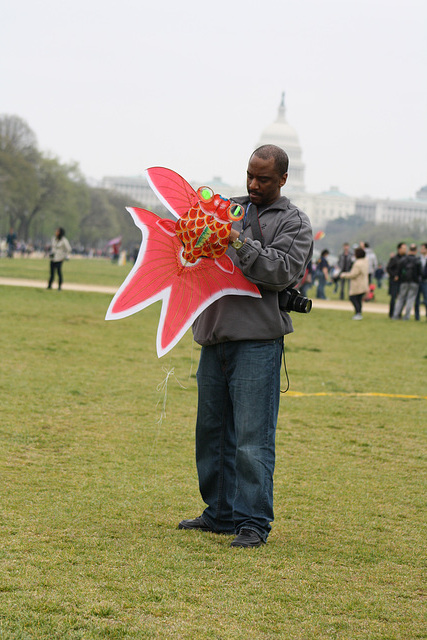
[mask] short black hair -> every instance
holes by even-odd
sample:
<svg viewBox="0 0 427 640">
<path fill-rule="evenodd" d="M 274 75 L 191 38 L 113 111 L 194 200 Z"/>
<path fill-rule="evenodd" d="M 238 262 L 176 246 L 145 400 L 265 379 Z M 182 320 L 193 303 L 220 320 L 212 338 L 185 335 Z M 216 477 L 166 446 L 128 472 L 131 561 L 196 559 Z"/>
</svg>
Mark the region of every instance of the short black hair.
<svg viewBox="0 0 427 640">
<path fill-rule="evenodd" d="M 287 153 L 280 147 L 270 144 L 266 144 L 268 145 L 263 145 L 255 150 L 251 156 L 255 155 L 265 160 L 272 158 L 274 159 L 275 165 L 276 170 L 280 176 L 288 172 L 289 163 L 289 159 Z"/>
<path fill-rule="evenodd" d="M 355 249 L 355 255 L 356 259 L 364 258 L 366 255 L 366 254 L 363 248 L 359 247 Z"/>
</svg>

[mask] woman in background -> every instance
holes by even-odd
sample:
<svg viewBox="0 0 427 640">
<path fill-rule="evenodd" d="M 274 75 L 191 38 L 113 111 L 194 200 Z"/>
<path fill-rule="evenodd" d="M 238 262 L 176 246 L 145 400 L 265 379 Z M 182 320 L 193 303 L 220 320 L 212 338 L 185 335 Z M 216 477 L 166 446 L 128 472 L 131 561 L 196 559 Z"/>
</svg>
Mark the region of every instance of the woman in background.
<svg viewBox="0 0 427 640">
<path fill-rule="evenodd" d="M 71 249 L 69 242 L 65 236 L 65 230 L 61 227 L 56 230 L 54 238 L 52 240 L 51 250 L 49 255 L 51 259 L 50 264 L 50 277 L 47 288 L 51 290 L 56 271 L 58 274 L 58 290 L 61 290 L 63 280 L 62 273 L 62 264 L 64 260 L 68 259 Z"/>
<path fill-rule="evenodd" d="M 363 297 L 369 288 L 369 278 L 368 274 L 369 268 L 369 264 L 364 249 L 360 248 L 355 248 L 355 260 L 350 271 L 341 273 L 339 278 L 350 279 L 349 298 L 353 305 L 355 310 L 354 320 L 362 320 L 362 303 Z"/>
</svg>

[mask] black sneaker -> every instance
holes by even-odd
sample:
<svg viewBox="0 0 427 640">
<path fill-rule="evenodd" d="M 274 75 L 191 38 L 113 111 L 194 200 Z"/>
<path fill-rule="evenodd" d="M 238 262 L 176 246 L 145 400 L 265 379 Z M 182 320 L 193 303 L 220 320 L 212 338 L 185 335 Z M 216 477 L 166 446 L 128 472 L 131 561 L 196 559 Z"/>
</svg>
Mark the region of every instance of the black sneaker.
<svg viewBox="0 0 427 640">
<path fill-rule="evenodd" d="M 179 523 L 178 528 L 188 530 L 197 530 L 205 532 L 210 532 L 220 534 L 229 534 L 227 535 L 233 534 L 233 532 L 227 531 L 217 531 L 210 527 L 205 521 L 201 515 L 198 518 L 192 519 L 183 520 Z"/>
<path fill-rule="evenodd" d="M 230 546 L 235 547 L 249 548 L 258 547 L 265 544 L 260 535 L 255 531 L 251 529 L 243 528 L 239 532 L 237 536 L 233 541 Z"/>
<path fill-rule="evenodd" d="M 213 532 L 213 530 L 204 520 L 202 516 L 192 519 L 182 520 L 177 527 L 180 529 L 193 530 L 197 530 L 209 532 Z"/>
</svg>

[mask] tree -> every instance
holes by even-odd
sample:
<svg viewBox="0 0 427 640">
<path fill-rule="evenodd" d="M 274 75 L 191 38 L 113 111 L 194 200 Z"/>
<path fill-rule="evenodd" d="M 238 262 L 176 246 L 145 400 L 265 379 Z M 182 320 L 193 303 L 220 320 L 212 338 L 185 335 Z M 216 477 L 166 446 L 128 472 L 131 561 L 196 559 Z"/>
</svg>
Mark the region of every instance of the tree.
<svg viewBox="0 0 427 640">
<path fill-rule="evenodd" d="M 46 156 L 38 151 L 35 135 L 22 119 L 15 116 L 2 116 L 0 120 L 0 205 L 3 209 L 8 226 L 15 227 L 19 238 L 27 241 L 32 234 L 44 235 L 44 221 L 48 221 L 52 227 L 57 226 L 65 220 L 68 226 L 72 223 L 75 230 L 79 228 L 79 211 L 72 208 L 76 190 L 81 190 L 82 177 L 76 164 L 64 165 L 55 157 Z M 48 230 L 49 237 L 53 232 L 53 228 Z"/>
<path fill-rule="evenodd" d="M 26 158 L 31 158 L 37 150 L 37 140 L 35 135 L 25 121 L 17 116 L 9 115 L 4 115 L 0 117 L 0 151 L 14 155 L 18 154 Z"/>
</svg>

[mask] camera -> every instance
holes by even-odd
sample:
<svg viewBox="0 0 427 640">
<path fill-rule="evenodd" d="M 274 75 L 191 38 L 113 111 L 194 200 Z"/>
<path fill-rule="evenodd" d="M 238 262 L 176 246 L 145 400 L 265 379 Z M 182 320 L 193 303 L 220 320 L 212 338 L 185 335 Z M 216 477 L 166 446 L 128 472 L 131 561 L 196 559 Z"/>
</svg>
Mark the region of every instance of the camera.
<svg viewBox="0 0 427 640">
<path fill-rule="evenodd" d="M 279 304 L 281 309 L 288 312 L 293 311 L 300 313 L 309 313 L 312 308 L 312 300 L 306 297 L 302 296 L 298 290 L 293 288 L 289 288 L 284 290 L 279 293 Z"/>
</svg>

